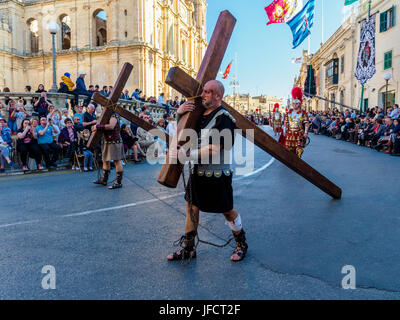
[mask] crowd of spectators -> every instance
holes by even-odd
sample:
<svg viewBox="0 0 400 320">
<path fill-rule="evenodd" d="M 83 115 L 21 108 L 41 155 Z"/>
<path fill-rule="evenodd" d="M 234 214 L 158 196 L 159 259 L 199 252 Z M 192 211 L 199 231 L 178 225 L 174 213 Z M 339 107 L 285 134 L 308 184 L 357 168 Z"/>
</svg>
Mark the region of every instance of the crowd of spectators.
<svg viewBox="0 0 400 320">
<path fill-rule="evenodd" d="M 92 95 L 97 91 L 108 98 L 113 88 L 105 85 L 100 92 L 98 86 L 90 85 L 87 91 L 84 82 L 85 74 L 81 73 L 77 81 L 77 86 L 70 80 L 70 76 L 67 72 L 62 78 L 59 91 L 76 95 L 84 95 L 88 97 L 81 106 L 72 100 L 70 109 L 68 105 L 60 111 L 56 108 L 51 100 L 47 98 L 47 92 L 43 84 L 39 85 L 35 93 L 40 93 L 40 97 L 32 101 L 33 113 L 31 114 L 25 110 L 26 101 L 22 99 L 18 100 L 6 99 L 5 104 L 0 102 L 0 109 L 4 109 L 8 114 L 8 120 L 0 119 L 0 172 L 4 172 L 5 161 L 9 164 L 10 168 L 14 166 L 12 154 L 17 153 L 22 164 L 22 171 L 29 171 L 29 158 L 32 158 L 38 170 L 57 168 L 57 162 L 62 158 L 64 163 L 69 164 L 72 169 L 78 169 L 75 160 L 75 153 L 84 156 L 84 172 L 93 170 L 94 151 L 86 148 L 91 134 L 91 128 L 97 121 L 95 111 L 95 105 L 91 100 Z M 177 96 L 175 100 L 164 102 L 162 93 L 158 100 L 154 97 L 145 98 L 139 88 L 130 96 L 127 89 L 121 95 L 121 99 L 134 100 L 150 103 L 141 108 L 140 117 L 170 134 L 174 133 L 176 126 L 169 113 L 169 107 L 178 107 L 185 100 L 179 100 Z M 160 139 L 132 123 L 126 123 L 121 119 L 122 125 L 121 134 L 126 152 L 132 150 L 134 162 L 140 162 L 139 157 L 145 157 L 147 148 L 155 143 L 167 147 Z M 150 104 L 159 103 L 166 107 L 166 112 L 162 121 L 155 122 L 152 118 L 150 111 Z M 25 92 L 29 93 L 33 89 L 26 85 Z M 9 88 L 4 88 L 3 92 L 10 92 Z"/>
<path fill-rule="evenodd" d="M 371 108 L 362 113 L 355 110 L 351 111 L 347 110 L 340 112 L 337 110 L 330 112 L 312 112 L 309 114 L 311 123 L 311 130 L 316 134 L 320 134 L 332 137 L 338 140 L 342 140 L 366 147 L 372 148 L 378 151 L 382 151 L 393 156 L 400 156 L 400 124 L 399 126 L 400 113 L 399 106 L 396 104 L 387 108 L 386 115 L 383 108 L 377 107 Z"/>
</svg>

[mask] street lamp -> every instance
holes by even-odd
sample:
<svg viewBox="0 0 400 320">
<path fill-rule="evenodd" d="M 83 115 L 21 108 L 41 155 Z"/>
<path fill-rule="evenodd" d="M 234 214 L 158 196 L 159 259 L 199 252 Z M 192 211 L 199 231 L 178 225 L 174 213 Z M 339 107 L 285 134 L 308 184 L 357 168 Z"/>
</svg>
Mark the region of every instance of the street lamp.
<svg viewBox="0 0 400 320">
<path fill-rule="evenodd" d="M 60 28 L 57 22 L 53 21 L 49 21 L 47 25 L 47 29 L 50 33 L 52 36 L 52 49 L 53 69 L 53 85 L 50 91 L 51 92 L 57 92 L 56 75 L 56 71 L 55 44 L 55 36 L 60 30 Z"/>
<path fill-rule="evenodd" d="M 386 91 L 385 95 L 384 110 L 385 116 L 387 112 L 387 104 L 388 88 L 388 83 L 392 76 L 393 75 L 389 72 L 388 72 L 384 74 L 384 79 L 386 82 Z"/>
</svg>

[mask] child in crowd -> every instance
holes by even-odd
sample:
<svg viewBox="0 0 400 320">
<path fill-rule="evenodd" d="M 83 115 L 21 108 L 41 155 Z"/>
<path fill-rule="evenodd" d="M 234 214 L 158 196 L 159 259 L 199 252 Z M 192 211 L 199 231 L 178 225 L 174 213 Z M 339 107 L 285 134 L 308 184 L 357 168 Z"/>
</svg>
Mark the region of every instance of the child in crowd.
<svg viewBox="0 0 400 320">
<path fill-rule="evenodd" d="M 93 152 L 87 148 L 87 146 L 90 136 L 90 131 L 86 129 L 82 131 L 82 136 L 79 140 L 79 144 L 78 145 L 79 149 L 79 153 L 84 155 L 84 170 L 85 172 L 89 171 L 93 171 L 92 164 L 93 166 Z"/>
</svg>

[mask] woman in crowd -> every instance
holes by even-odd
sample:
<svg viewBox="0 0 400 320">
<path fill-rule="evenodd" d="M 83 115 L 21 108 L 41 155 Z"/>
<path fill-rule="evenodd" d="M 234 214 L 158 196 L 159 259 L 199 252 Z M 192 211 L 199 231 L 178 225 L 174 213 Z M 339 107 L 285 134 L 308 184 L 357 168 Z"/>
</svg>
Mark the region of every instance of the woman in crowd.
<svg viewBox="0 0 400 320">
<path fill-rule="evenodd" d="M 43 170 L 43 166 L 41 164 L 41 154 L 40 149 L 37 142 L 37 135 L 36 131 L 32 128 L 30 120 L 24 119 L 20 128 L 17 135 L 18 138 L 17 143 L 17 150 L 20 154 L 21 159 L 23 166 L 23 171 L 28 171 L 27 161 L 28 155 L 36 161 L 36 165 L 39 170 Z"/>
<path fill-rule="evenodd" d="M 67 159 L 69 159 L 69 162 L 72 163 L 72 170 L 78 169 L 77 168 L 74 163 L 74 154 L 77 149 L 78 145 L 78 136 L 77 132 L 74 127 L 71 119 L 67 118 L 66 120 L 65 118 L 65 125 L 66 125 L 61 131 L 58 138 L 58 142 L 62 147 L 62 148 L 66 150 L 65 157 Z"/>
<path fill-rule="evenodd" d="M 124 146 L 125 151 L 132 149 L 134 153 L 133 152 L 135 162 L 141 162 L 138 158 L 138 151 L 144 158 L 146 155 L 141 148 L 138 142 L 138 138 L 134 136 L 131 132 L 129 127 L 124 124 L 122 124 L 121 129 L 121 133 L 120 131 L 121 136 Z"/>
</svg>

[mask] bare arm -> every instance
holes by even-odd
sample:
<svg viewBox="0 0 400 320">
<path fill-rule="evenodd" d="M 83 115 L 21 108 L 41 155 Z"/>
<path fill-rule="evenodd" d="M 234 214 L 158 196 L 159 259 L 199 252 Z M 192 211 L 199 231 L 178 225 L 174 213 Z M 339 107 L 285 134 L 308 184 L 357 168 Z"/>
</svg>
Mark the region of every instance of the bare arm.
<svg viewBox="0 0 400 320">
<path fill-rule="evenodd" d="M 105 126 L 105 130 L 113 130 L 115 127 L 117 123 L 117 119 L 114 117 L 113 116 L 110 120 L 109 124 L 106 124 Z"/>
<path fill-rule="evenodd" d="M 45 128 L 42 130 L 38 131 L 38 134 L 42 136 L 43 135 L 45 134 L 49 126 L 49 124 L 46 124 Z"/>
</svg>

